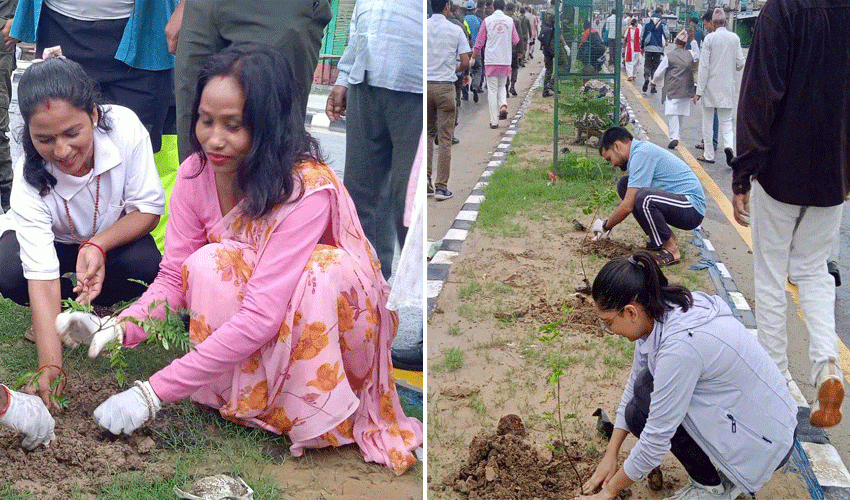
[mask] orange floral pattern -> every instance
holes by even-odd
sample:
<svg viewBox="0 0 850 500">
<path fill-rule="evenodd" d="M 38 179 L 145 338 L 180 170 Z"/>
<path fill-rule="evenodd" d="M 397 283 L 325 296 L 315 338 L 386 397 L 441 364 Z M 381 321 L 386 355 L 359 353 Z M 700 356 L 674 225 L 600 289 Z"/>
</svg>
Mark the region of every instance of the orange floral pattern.
<svg viewBox="0 0 850 500">
<path fill-rule="evenodd" d="M 417 461 L 411 451 L 422 443 L 422 422 L 404 415 L 395 388 L 391 362 L 391 346 L 397 327 L 397 315 L 385 308 L 389 289 L 381 274 L 379 261 L 361 228 L 353 203 L 333 171 L 324 164 L 304 162 L 295 170 L 305 197 L 318 190 L 328 191 L 332 205 L 329 244 L 320 244 L 300 262 L 307 262 L 293 289 L 289 303 L 280 303 L 283 318 L 259 345 L 259 350 L 249 356 L 234 370 L 214 379 L 191 396 L 195 401 L 218 409 L 226 419 L 290 436 L 292 456 L 300 456 L 305 448 L 357 443 L 367 458 L 385 464 L 399 475 Z M 241 300 L 256 266 L 262 265 L 257 256 L 276 250 L 266 247 L 277 227 L 300 223 L 289 216 L 300 202 L 278 204 L 272 212 L 259 219 L 242 218 L 235 209 L 207 229 L 208 240 L 218 244 L 196 259 L 189 258 L 179 272 L 191 317 L 190 334 L 194 344 L 214 335 L 242 306 Z M 262 338 L 263 332 L 245 332 L 253 340 Z"/>
<path fill-rule="evenodd" d="M 345 374 L 339 374 L 340 362 L 338 361 L 333 365 L 326 363 L 322 364 L 316 371 L 316 379 L 307 382 L 306 385 L 314 387 L 323 392 L 329 392 L 335 388 L 345 378 Z"/>
</svg>

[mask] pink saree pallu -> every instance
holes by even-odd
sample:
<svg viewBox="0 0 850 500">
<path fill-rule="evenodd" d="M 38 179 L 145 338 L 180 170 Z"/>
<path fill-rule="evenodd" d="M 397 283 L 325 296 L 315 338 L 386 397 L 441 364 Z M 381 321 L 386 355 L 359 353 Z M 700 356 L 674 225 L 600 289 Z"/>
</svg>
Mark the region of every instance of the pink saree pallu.
<svg viewBox="0 0 850 500">
<path fill-rule="evenodd" d="M 306 164 L 299 170 L 306 194 L 318 189 L 331 192 L 331 232 L 334 245 L 320 243 L 313 251 L 288 304 L 279 304 L 287 312 L 274 338 L 240 364 L 192 394 L 191 400 L 218 409 L 223 417 L 238 423 L 288 435 L 292 442 L 290 453 L 300 457 L 304 449 L 357 443 L 366 460 L 385 464 L 399 475 L 417 460 L 410 451 L 422 444 L 422 423 L 403 414 L 395 387 L 390 348 L 398 326 L 397 314 L 386 309 L 389 287 L 382 276 L 373 249 L 364 236 L 352 201 L 333 172 L 323 164 Z M 181 267 L 183 287 L 190 316 L 190 340 L 195 347 L 231 318 L 241 306 L 243 293 L 260 254 L 275 249 L 266 247 L 271 232 L 286 219 L 294 204 L 282 204 L 261 219 L 242 219 L 240 210 L 232 210 L 209 231 L 209 243 L 192 254 Z"/>
</svg>

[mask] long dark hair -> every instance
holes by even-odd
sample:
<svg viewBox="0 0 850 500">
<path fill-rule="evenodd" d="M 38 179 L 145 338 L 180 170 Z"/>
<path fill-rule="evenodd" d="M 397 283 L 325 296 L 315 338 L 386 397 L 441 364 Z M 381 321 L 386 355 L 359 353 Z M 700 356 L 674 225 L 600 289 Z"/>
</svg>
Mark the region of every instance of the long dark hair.
<svg viewBox="0 0 850 500">
<path fill-rule="evenodd" d="M 658 322 L 662 321 L 664 314 L 678 305 L 685 312 L 694 304 L 691 292 L 686 287 L 675 285 L 671 286 L 650 253 L 642 251 L 627 258 L 617 258 L 607 263 L 600 271 L 594 280 L 592 288 L 592 297 L 601 310 L 621 310 L 633 301 L 643 306 L 649 316 Z"/>
<path fill-rule="evenodd" d="M 111 131 L 111 121 L 103 107 L 103 101 L 99 93 L 99 86 L 96 81 L 89 77 L 78 63 L 64 58 L 53 58 L 32 65 L 23 73 L 18 86 L 18 102 L 23 121 L 22 135 L 21 139 L 24 153 L 24 178 L 27 183 L 38 189 L 41 196 L 46 196 L 58 180 L 45 168 L 45 160 L 37 151 L 30 136 L 29 122 L 39 105 L 53 99 L 59 99 L 92 116 L 95 106 L 98 111 L 97 129 L 106 132 Z"/>
<path fill-rule="evenodd" d="M 243 121 L 251 137 L 251 145 L 244 162 L 237 168 L 237 183 L 244 193 L 243 214 L 253 218 L 260 217 L 271 211 L 274 206 L 290 200 L 295 188 L 293 169 L 302 161 L 321 161 L 318 142 L 305 131 L 304 115 L 301 109 L 304 92 L 300 78 L 295 78 L 289 63 L 279 50 L 266 44 L 240 43 L 228 47 L 208 60 L 199 75 L 189 132 L 191 145 L 194 151 L 200 153 L 200 169 L 194 175 L 199 175 L 207 163 L 195 130 L 195 126 L 199 118 L 199 105 L 202 92 L 207 83 L 215 76 L 233 76 L 239 83 L 244 94 Z"/>
</svg>

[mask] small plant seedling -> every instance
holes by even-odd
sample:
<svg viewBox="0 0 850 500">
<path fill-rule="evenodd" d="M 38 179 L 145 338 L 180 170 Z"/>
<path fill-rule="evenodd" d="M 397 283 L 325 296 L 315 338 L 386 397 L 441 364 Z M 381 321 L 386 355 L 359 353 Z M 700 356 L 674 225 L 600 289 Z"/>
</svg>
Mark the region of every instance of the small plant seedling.
<svg viewBox="0 0 850 500">
<path fill-rule="evenodd" d="M 68 406 L 69 402 L 67 398 L 63 396 L 55 394 L 56 389 L 62 384 L 67 384 L 67 380 L 64 372 L 61 372 L 58 377 L 51 382 L 50 389 L 50 400 L 56 404 L 60 409 L 64 409 Z M 13 390 L 19 390 L 24 387 L 31 386 L 36 386 L 42 370 L 47 367 L 43 367 L 40 369 L 35 371 L 27 372 L 18 377 L 14 385 Z"/>
</svg>

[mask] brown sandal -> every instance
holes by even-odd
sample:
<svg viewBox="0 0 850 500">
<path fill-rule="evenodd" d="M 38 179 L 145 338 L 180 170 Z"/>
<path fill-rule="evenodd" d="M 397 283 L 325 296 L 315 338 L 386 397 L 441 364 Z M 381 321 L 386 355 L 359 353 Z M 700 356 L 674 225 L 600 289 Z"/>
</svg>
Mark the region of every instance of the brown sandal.
<svg viewBox="0 0 850 500">
<path fill-rule="evenodd" d="M 653 257 L 657 264 L 661 267 L 672 265 L 679 263 L 679 259 L 676 259 L 672 253 L 668 249 L 663 248 L 656 252 Z"/>
<path fill-rule="evenodd" d="M 713 164 L 716 162 L 713 160 L 709 160 L 704 157 L 704 155 L 702 155 L 697 158 L 698 162 L 699 161 L 711 164 Z"/>
</svg>

